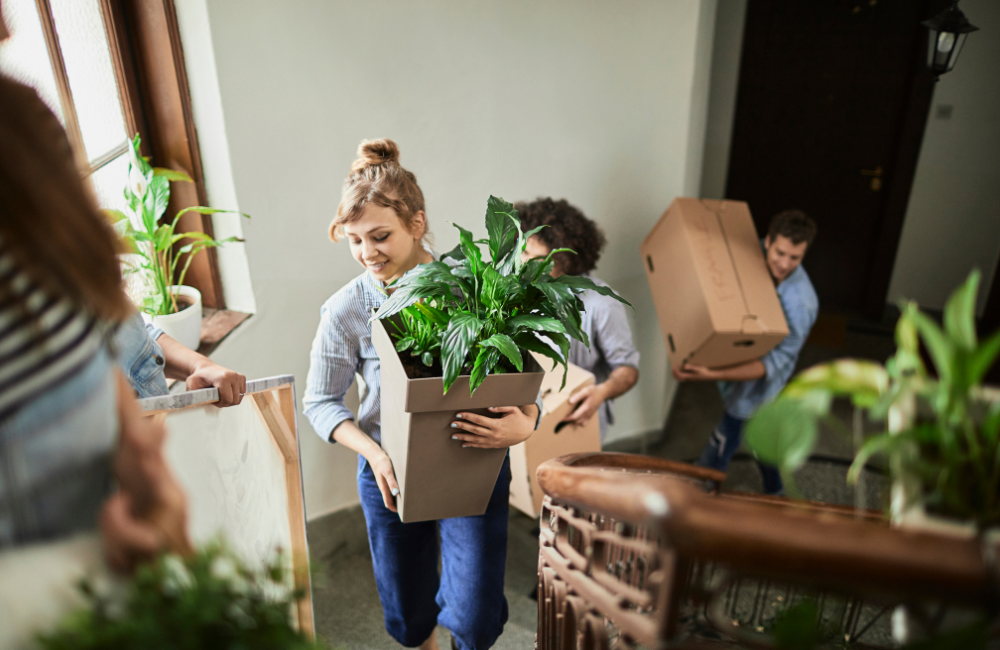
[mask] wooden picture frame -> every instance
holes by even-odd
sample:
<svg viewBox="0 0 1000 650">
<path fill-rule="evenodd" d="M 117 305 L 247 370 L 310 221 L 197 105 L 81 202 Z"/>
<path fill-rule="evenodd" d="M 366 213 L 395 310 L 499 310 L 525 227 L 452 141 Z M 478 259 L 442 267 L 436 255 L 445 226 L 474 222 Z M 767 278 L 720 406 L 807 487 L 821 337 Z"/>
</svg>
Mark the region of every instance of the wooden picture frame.
<svg viewBox="0 0 1000 650">
<path fill-rule="evenodd" d="M 242 404 L 221 409 L 213 405 L 219 398 L 218 391 L 213 388 L 139 400 L 145 416 L 164 421 L 167 427 L 166 453 L 171 466 L 188 495 L 190 537 L 197 547 L 222 533 L 233 550 L 250 561 L 266 558 L 278 546 L 290 554 L 294 587 L 306 595 L 298 601 L 295 616 L 300 629 L 314 639 L 315 634 L 309 565 L 304 498 L 296 418 L 294 376 L 286 375 L 249 381 Z M 280 518 L 287 522 L 287 528 L 282 528 Z"/>
</svg>

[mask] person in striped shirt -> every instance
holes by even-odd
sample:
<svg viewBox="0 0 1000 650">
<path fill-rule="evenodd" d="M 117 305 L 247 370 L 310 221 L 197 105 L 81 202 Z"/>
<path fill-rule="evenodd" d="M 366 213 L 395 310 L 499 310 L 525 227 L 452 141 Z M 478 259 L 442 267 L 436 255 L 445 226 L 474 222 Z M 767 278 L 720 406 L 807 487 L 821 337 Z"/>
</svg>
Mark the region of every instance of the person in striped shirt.
<svg viewBox="0 0 1000 650">
<path fill-rule="evenodd" d="M 501 633 L 509 611 L 503 592 L 508 516 L 509 461 L 504 462 L 485 515 L 403 524 L 396 513 L 395 498 L 399 491 L 391 461 L 380 445 L 380 364 L 371 340 L 370 314 L 386 299 L 386 286 L 420 263 L 430 262 L 437 257 L 423 242 L 428 231 L 423 195 L 413 174 L 398 164 L 399 150 L 392 140 L 363 141 L 345 182 L 337 215 L 330 227 L 331 240 L 347 237 L 352 255 L 365 271 L 334 294 L 321 308 L 321 319 L 312 348 L 304 402 L 306 416 L 322 439 L 343 444 L 359 454 L 358 489 L 367 524 L 374 571 L 388 633 L 404 646 L 436 650 L 435 627 L 439 624 L 451 631 L 453 648 L 480 649 L 491 647 Z M 472 447 L 507 448 L 529 438 L 536 425 L 538 406 L 494 408 L 495 420 L 470 413 L 457 414 L 455 444 Z M 356 418 L 343 402 L 356 373 L 361 376 L 361 405 Z"/>
<path fill-rule="evenodd" d="M 585 426 L 595 414 L 599 419 L 601 441 L 606 438 L 608 426 L 614 423 L 613 400 L 630 390 L 638 381 L 640 356 L 634 345 L 626 306 L 613 298 L 588 290 L 579 294 L 586 310 L 582 314 L 582 330 L 589 336 L 590 348 L 579 341 L 571 339 L 569 361 L 595 374 L 595 384 L 583 388 L 573 394 L 568 401 L 576 407 L 565 420 Z M 564 274 L 584 276 L 602 286 L 608 285 L 591 274 L 598 261 L 606 239 L 597 225 L 564 199 L 540 198 L 533 202 L 520 202 L 515 205 L 523 230 L 528 231 L 541 226 L 547 226 L 528 239 L 524 254 L 526 258 L 547 256 L 553 249 L 570 248 L 576 253 L 558 252 L 554 256 L 555 265 L 552 272 L 554 277 Z"/>
<path fill-rule="evenodd" d="M 164 548 L 167 539 L 186 539 L 186 509 L 183 493 L 173 479 L 162 453 L 163 427 L 143 418 L 125 377 L 115 367 L 108 343 L 110 329 L 134 310 L 123 291 L 115 234 L 94 206 L 75 165 L 69 143 L 57 119 L 32 89 L 0 75 L 0 240 L 0 549 L 59 538 L 100 525 L 107 558 L 113 567 L 125 571 Z"/>
</svg>

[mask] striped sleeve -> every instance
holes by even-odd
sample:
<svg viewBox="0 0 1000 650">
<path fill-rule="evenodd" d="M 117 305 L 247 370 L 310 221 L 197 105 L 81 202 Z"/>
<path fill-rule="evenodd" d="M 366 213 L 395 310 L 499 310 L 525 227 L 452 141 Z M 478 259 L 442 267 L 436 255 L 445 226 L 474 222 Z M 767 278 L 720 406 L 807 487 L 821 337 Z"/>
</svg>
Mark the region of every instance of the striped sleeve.
<svg viewBox="0 0 1000 650">
<path fill-rule="evenodd" d="M 354 379 L 355 373 L 359 370 L 360 342 L 352 330 L 357 330 L 359 313 L 363 315 L 363 309 L 351 309 L 349 292 L 342 291 L 334 295 L 322 308 L 320 321 L 312 346 L 304 399 L 304 413 L 318 435 L 327 442 L 333 442 L 332 435 L 335 428 L 345 420 L 354 419 L 354 413 L 344 404 L 344 398 Z"/>
<path fill-rule="evenodd" d="M 72 305 L 70 301 L 53 297 L 34 284 L 17 266 L 11 254 L 0 248 L 0 373 L 0 423 L 24 404 L 72 376 L 86 365 L 103 345 L 102 333 L 95 319 Z"/>
</svg>

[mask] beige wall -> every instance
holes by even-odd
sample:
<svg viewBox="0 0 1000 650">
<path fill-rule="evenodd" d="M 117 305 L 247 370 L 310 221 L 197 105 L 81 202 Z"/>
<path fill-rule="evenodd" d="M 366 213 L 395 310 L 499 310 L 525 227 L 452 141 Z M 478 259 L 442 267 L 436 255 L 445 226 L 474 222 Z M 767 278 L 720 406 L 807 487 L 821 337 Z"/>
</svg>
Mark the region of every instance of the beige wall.
<svg viewBox="0 0 1000 650">
<path fill-rule="evenodd" d="M 440 251 L 458 242 L 449 221 L 481 233 L 486 198 L 492 193 L 511 200 L 547 195 L 568 198 L 604 227 L 610 241 L 597 273 L 637 305 L 633 328 L 643 357 L 639 387 L 619 401 L 613 438 L 645 433 L 662 427 L 674 388 L 637 250 L 641 240 L 675 195 L 698 190 L 715 0 L 656 0 L 615 3 L 592 1 L 376 2 L 177 0 L 201 144 L 226 150 L 206 172 L 210 184 L 254 218 L 242 226 L 257 315 L 220 346 L 213 358 L 255 376 L 294 372 L 301 397 L 320 304 L 360 271 L 344 244 L 331 244 L 325 230 L 338 202 L 341 183 L 361 138 L 391 137 L 400 144 L 403 165 L 415 172 L 426 195 L 429 219 Z M 311 517 L 358 502 L 354 485 L 355 455 L 322 442 L 300 416 L 308 512 Z"/>
<path fill-rule="evenodd" d="M 1000 253 L 1000 71 L 1000 3 L 995 0 L 963 0 L 961 8 L 971 22 L 982 29 L 970 35 L 954 70 L 942 76 L 936 86 L 889 291 L 889 303 L 902 298 L 916 299 L 923 307 L 941 309 L 952 290 L 964 280 L 973 267 L 979 268 L 985 277 L 980 290 L 979 308 L 981 312 Z M 951 119 L 936 118 L 937 106 L 952 106 Z"/>
</svg>

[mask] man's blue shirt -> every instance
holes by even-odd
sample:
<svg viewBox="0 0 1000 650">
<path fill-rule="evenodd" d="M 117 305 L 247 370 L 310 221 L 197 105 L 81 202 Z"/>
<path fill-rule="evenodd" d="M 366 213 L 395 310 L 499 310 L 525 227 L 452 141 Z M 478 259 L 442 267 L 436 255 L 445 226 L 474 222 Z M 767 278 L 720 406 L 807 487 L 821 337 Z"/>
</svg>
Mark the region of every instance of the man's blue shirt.
<svg viewBox="0 0 1000 650">
<path fill-rule="evenodd" d="M 765 368 L 765 376 L 757 380 L 740 382 L 718 382 L 724 400 L 726 412 L 732 417 L 744 420 L 749 418 L 761 404 L 774 398 L 784 387 L 790 378 L 801 350 L 818 315 L 819 303 L 816 293 L 805 269 L 800 264 L 776 289 L 790 333 L 773 349 L 760 359 Z"/>
</svg>

